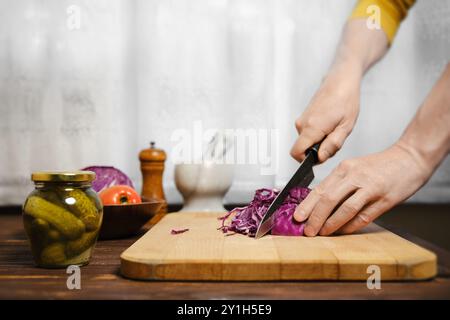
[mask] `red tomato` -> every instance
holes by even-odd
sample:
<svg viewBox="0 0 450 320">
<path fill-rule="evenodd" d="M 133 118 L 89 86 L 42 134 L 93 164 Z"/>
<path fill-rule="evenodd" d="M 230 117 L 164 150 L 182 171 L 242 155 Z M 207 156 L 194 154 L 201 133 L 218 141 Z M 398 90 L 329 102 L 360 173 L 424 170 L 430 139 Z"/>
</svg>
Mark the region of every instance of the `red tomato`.
<svg viewBox="0 0 450 320">
<path fill-rule="evenodd" d="M 131 204 L 136 204 L 141 203 L 141 199 L 138 193 L 132 188 L 128 186 L 124 185 L 116 185 L 103 190 L 99 194 L 101 200 L 104 206 L 105 205 Z"/>
</svg>

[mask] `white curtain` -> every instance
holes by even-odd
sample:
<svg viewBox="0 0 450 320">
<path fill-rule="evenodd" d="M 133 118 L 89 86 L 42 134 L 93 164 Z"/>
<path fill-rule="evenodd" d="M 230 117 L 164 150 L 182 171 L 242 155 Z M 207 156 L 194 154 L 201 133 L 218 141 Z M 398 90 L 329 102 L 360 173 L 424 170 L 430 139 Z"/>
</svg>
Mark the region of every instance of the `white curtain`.
<svg viewBox="0 0 450 320">
<path fill-rule="evenodd" d="M 64 1 L 0 0 L 0 204 L 19 204 L 32 188 L 30 173 L 36 170 L 71 170 L 94 164 L 114 165 L 129 174 L 139 190 L 141 184 L 137 153 L 153 140 L 170 155 L 174 144 L 170 135 L 179 128 L 190 130 L 199 120 L 204 128 L 278 129 L 278 169 L 275 175 L 262 175 L 259 165 L 237 165 L 233 185 L 225 200 L 229 203 L 248 201 L 254 189 L 264 186 L 282 186 L 298 165 L 288 154 L 296 136 L 294 121 L 303 111 L 329 66 L 343 25 L 354 4 L 354 0 L 338 1 L 332 0 L 310 1 L 290 0 L 80 0 Z M 450 57 L 450 2 L 434 1 L 418 1 L 403 24 L 387 57 L 367 75 L 362 89 L 361 112 L 357 126 L 341 152 L 329 162 L 317 168 L 317 182 L 324 178 L 337 163 L 343 159 L 381 150 L 397 139 L 436 80 Z M 412 200 L 446 202 L 450 201 L 450 163 L 447 159 L 424 189 L 414 196 Z M 173 183 L 173 162 L 169 157 L 164 176 L 164 186 L 169 202 L 182 201 Z M 69 21 L 79 9 L 80 25 L 72 28 Z"/>
</svg>

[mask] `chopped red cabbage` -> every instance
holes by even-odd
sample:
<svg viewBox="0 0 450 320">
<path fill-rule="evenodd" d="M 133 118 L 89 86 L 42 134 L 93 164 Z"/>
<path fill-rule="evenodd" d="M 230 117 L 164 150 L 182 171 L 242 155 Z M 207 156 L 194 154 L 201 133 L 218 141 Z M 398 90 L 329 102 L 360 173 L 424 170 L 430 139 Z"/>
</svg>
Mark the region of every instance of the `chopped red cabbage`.
<svg viewBox="0 0 450 320">
<path fill-rule="evenodd" d="M 134 189 L 131 179 L 125 174 L 121 171 L 111 166 L 89 166 L 81 170 L 86 171 L 92 171 L 96 173 L 96 179 L 92 182 L 92 187 L 94 191 L 99 192 L 109 187 L 116 185 L 128 185 Z"/>
<path fill-rule="evenodd" d="M 256 190 L 254 198 L 249 205 L 233 209 L 224 216 L 219 218 L 222 222 L 221 230 L 225 233 L 234 232 L 254 237 L 256 233 L 259 224 L 270 205 L 279 193 L 278 190 L 265 188 Z M 275 213 L 274 219 L 275 223 L 271 231 L 271 235 L 299 236 L 303 235 L 304 223 L 299 223 L 293 219 L 293 215 L 298 204 L 306 198 L 310 191 L 309 188 L 296 187 L 291 190 L 281 206 Z M 227 226 L 226 223 L 227 219 L 232 216 L 231 221 Z"/>
<path fill-rule="evenodd" d="M 171 230 L 171 234 L 174 235 L 180 234 L 185 232 L 189 231 L 189 228 L 185 228 L 187 229 L 178 229 L 180 230 L 173 229 Z"/>
</svg>

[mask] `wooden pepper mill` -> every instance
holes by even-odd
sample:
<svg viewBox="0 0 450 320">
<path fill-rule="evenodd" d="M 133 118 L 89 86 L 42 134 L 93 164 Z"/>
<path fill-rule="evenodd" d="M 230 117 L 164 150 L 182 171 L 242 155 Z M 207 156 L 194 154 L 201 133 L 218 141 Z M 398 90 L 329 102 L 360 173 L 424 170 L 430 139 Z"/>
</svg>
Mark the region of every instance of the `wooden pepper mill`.
<svg viewBox="0 0 450 320">
<path fill-rule="evenodd" d="M 157 214 L 152 220 L 154 224 L 167 213 L 167 204 L 164 193 L 163 186 L 163 174 L 166 157 L 164 150 L 155 148 L 155 142 L 150 142 L 150 148 L 142 150 L 139 155 L 139 159 L 141 164 L 141 169 L 143 180 L 141 196 L 146 199 L 151 200 L 160 200 L 164 202 Z"/>
</svg>

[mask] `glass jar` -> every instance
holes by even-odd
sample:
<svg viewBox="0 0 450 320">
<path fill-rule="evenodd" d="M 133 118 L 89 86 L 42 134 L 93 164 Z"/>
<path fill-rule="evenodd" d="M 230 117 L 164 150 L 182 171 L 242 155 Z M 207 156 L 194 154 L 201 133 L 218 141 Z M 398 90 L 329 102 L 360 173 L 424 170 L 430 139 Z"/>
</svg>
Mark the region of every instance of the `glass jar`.
<svg viewBox="0 0 450 320">
<path fill-rule="evenodd" d="M 75 172 L 36 172 L 31 175 L 35 185 L 35 190 L 30 193 L 23 206 L 23 222 L 30 244 L 35 263 L 41 267 L 54 268 L 65 267 L 69 265 L 84 265 L 88 263 L 101 226 L 103 213 L 102 205 L 95 191 L 91 188 L 91 184 L 95 177 L 95 173 L 90 171 L 79 171 Z"/>
</svg>

